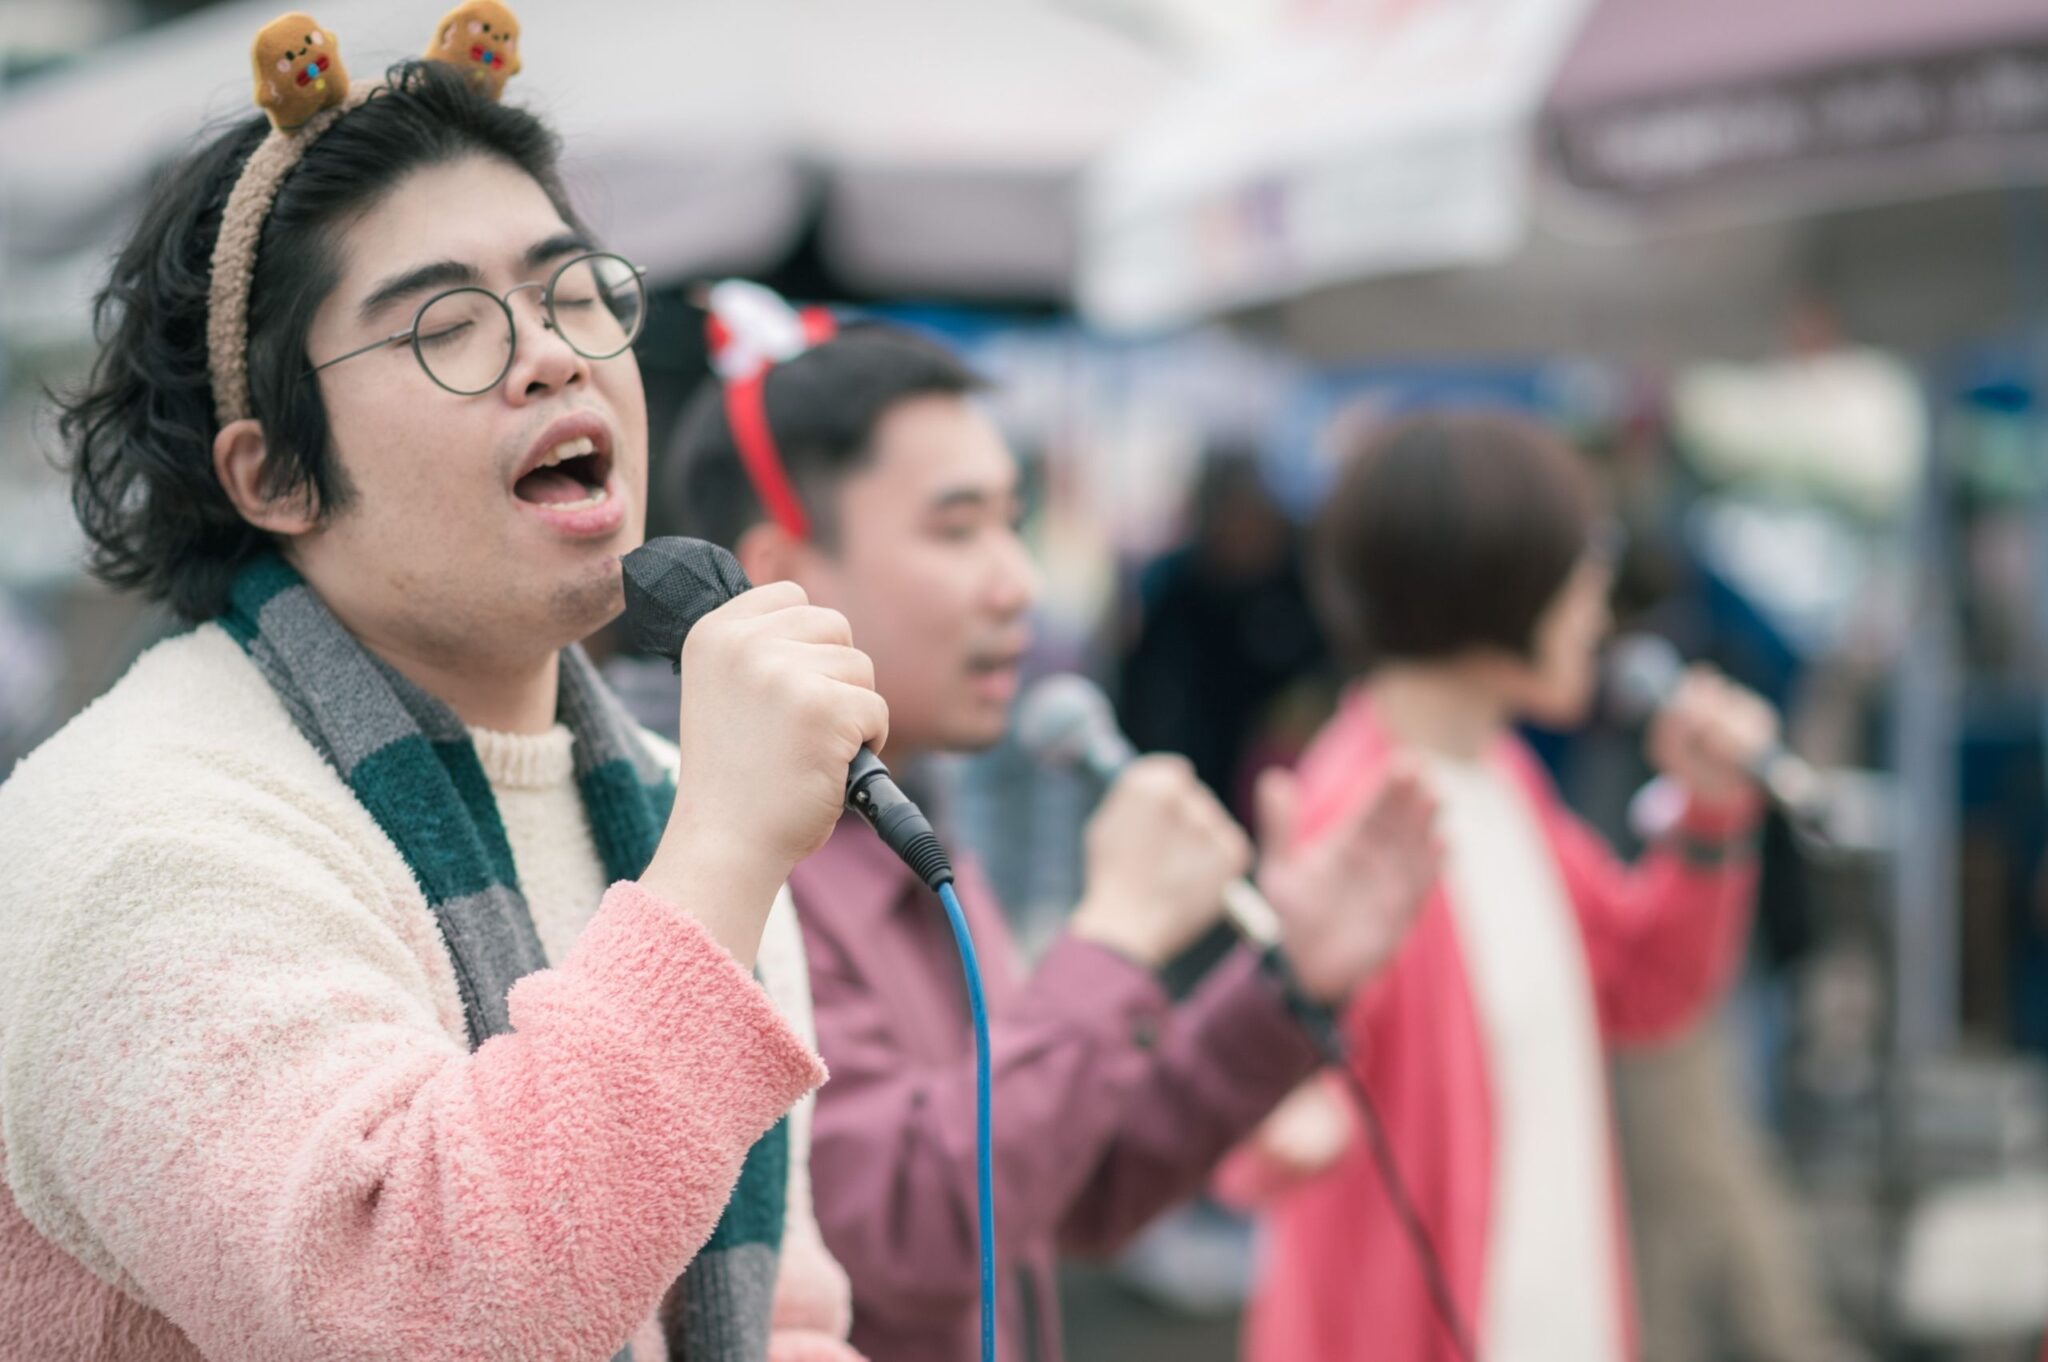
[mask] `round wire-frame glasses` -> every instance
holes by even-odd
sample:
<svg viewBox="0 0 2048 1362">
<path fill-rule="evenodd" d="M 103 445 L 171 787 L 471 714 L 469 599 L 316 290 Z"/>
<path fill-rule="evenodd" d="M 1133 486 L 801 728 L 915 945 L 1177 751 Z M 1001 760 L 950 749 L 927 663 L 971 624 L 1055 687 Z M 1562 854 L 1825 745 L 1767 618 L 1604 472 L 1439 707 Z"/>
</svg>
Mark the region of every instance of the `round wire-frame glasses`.
<svg viewBox="0 0 2048 1362">
<path fill-rule="evenodd" d="M 479 286 L 465 285 L 435 294 L 420 305 L 409 328 L 308 368 L 307 376 L 366 353 L 408 342 L 420 367 L 436 385 L 459 396 L 479 395 L 496 387 L 510 370 L 516 352 L 517 330 L 509 299 L 516 293 L 540 290 L 544 324 L 580 355 L 596 361 L 615 357 L 631 347 L 644 325 L 647 308 L 644 269 L 610 252 L 587 252 L 564 262 L 546 281 L 518 284 L 499 295 Z"/>
</svg>

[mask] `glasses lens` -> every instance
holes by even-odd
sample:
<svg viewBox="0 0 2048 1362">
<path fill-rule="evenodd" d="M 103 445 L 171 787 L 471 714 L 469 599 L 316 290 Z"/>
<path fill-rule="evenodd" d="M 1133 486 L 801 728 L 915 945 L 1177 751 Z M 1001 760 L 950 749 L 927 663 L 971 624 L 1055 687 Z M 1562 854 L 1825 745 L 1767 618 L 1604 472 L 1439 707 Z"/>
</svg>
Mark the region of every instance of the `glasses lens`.
<svg viewBox="0 0 2048 1362">
<path fill-rule="evenodd" d="M 500 379 L 508 366 L 513 344 L 512 316 L 495 296 L 480 289 L 463 289 L 444 294 L 432 301 L 418 317 L 415 350 L 431 378 L 443 387 L 460 394 L 477 394 L 492 388 Z"/>
<path fill-rule="evenodd" d="M 646 309 L 644 286 L 638 272 L 620 256 L 596 253 L 570 262 L 554 279 L 551 302 L 554 325 L 570 346 L 588 358 L 603 359 L 622 353 L 638 335 Z"/>
</svg>

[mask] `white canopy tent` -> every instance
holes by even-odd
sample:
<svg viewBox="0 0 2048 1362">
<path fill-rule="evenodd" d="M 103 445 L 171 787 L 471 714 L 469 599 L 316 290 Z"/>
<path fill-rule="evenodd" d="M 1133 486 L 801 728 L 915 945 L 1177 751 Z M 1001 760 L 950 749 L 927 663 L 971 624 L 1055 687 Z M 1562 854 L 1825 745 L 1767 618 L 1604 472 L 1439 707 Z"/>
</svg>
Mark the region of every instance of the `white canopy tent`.
<svg viewBox="0 0 2048 1362">
<path fill-rule="evenodd" d="M 830 267 L 864 289 L 959 296 L 1064 293 L 1073 258 L 1071 188 L 1077 169 L 1171 85 L 1170 63 L 1137 39 L 1082 16 L 1030 0 L 865 0 L 853 6 L 823 0 L 521 1 L 525 66 L 507 96 L 544 112 L 567 139 L 571 187 L 606 238 L 661 279 L 771 267 L 814 222 Z M 122 41 L 70 70 L 34 80 L 0 101 L 0 201 L 8 273 L 87 277 L 93 272 L 64 262 L 101 259 L 153 175 L 211 121 L 248 112 L 248 40 L 277 10 L 277 0 L 237 0 Z M 391 59 L 424 47 L 423 11 L 414 0 L 327 0 L 318 8 L 357 80 L 377 74 Z"/>
<path fill-rule="evenodd" d="M 2048 180 L 2048 9 L 2037 0 L 1866 0 L 1851 8 L 1830 0 L 1332 0 L 1283 18 L 1146 116 L 1092 166 L 1083 195 L 1078 304 L 1093 322 L 1134 331 L 1256 308 L 1310 353 L 1333 356 L 1572 348 L 1630 354 L 1755 348 L 1800 286 L 1824 281 L 1870 302 L 1871 334 L 1908 347 L 1942 338 L 2012 281 L 1982 191 Z M 1900 277 L 1935 267 L 1938 288 Z M 1893 250 L 1908 222 L 1920 239 Z"/>
</svg>

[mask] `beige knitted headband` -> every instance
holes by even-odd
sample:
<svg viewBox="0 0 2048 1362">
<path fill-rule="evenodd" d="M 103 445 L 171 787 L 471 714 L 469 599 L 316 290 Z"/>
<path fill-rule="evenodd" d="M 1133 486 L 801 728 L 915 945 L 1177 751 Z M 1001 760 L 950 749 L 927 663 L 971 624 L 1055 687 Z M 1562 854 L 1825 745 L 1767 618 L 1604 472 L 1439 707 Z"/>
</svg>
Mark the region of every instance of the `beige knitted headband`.
<svg viewBox="0 0 2048 1362">
<path fill-rule="evenodd" d="M 258 32 L 252 48 L 255 102 L 271 120 L 272 129 L 248 160 L 228 198 L 212 257 L 207 322 L 209 369 L 217 417 L 222 426 L 252 415 L 247 362 L 247 318 L 259 238 L 281 183 L 315 140 L 383 85 L 377 80 L 352 88 L 333 33 L 302 12 L 283 15 Z M 492 99 L 500 98 L 506 80 L 522 68 L 517 49 L 519 26 L 510 9 L 495 0 L 470 0 L 442 17 L 425 57 L 457 65 Z"/>
</svg>

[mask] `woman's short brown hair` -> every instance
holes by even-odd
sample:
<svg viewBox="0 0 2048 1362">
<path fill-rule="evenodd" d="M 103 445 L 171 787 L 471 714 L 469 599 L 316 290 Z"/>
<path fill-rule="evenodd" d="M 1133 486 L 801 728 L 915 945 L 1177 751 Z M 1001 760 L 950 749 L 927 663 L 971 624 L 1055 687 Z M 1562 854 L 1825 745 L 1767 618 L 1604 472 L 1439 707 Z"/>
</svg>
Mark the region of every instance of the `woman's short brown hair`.
<svg viewBox="0 0 2048 1362">
<path fill-rule="evenodd" d="M 1362 671 L 1395 661 L 1451 658 L 1471 648 L 1491 646 L 1527 654 L 1537 620 L 1590 545 L 1595 526 L 1594 491 L 1588 468 L 1572 447 L 1533 421 L 1506 412 L 1444 410 L 1370 430 L 1354 443 L 1312 531 L 1313 576 L 1326 627 Z"/>
</svg>

